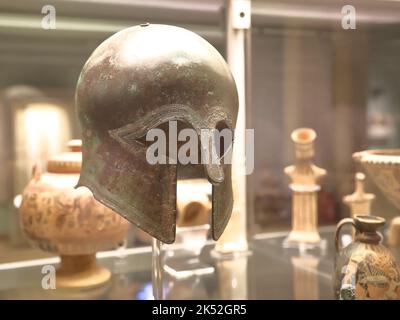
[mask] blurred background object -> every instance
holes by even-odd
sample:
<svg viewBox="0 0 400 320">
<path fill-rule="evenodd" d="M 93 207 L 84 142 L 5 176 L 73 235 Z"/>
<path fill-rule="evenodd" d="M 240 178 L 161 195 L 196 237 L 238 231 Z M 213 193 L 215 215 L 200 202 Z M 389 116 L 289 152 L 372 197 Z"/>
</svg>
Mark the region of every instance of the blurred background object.
<svg viewBox="0 0 400 320">
<path fill-rule="evenodd" d="M 343 202 L 349 207 L 350 211 L 350 217 L 354 217 L 356 215 L 371 215 L 371 204 L 375 198 L 375 194 L 366 193 L 364 185 L 366 180 L 365 174 L 361 173 L 362 172 L 357 172 L 354 177 L 355 183 L 354 182 L 355 187 L 355 191 L 351 194 L 347 195 L 343 197 Z"/>
<path fill-rule="evenodd" d="M 320 185 L 321 181 L 327 174 L 326 170 L 317 166 L 313 163 L 315 154 L 314 143 L 317 136 L 316 132 L 312 129 L 308 128 L 298 128 L 292 132 L 291 137 L 294 144 L 295 164 L 285 167 L 284 172 L 290 179 L 290 188 L 292 192 L 292 228 L 287 240 L 284 244 L 289 246 L 302 244 L 317 245 L 322 241 L 318 231 L 318 193 L 321 189 Z"/>
<path fill-rule="evenodd" d="M 47 162 L 46 171 L 42 172 L 37 163 L 33 167 L 31 180 L 23 190 L 21 204 L 19 210 L 20 224 L 25 234 L 31 243 L 42 250 L 59 254 L 61 262 L 57 272 L 56 287 L 73 288 L 94 287 L 102 285 L 111 279 L 111 271 L 97 264 L 96 253 L 103 250 L 117 249 L 125 240 L 125 236 L 130 224 L 127 220 L 96 200 L 90 190 L 85 187 L 74 188 L 77 184 L 82 165 L 81 140 L 72 140 L 68 143 L 69 151 L 49 158 Z"/>
<path fill-rule="evenodd" d="M 209 224 L 211 205 L 211 185 L 206 179 L 188 179 L 186 180 L 181 180 L 177 182 L 177 193 L 179 196 L 177 200 L 177 227 L 190 227 Z"/>
<path fill-rule="evenodd" d="M 319 258 L 313 256 L 303 255 L 291 258 L 291 262 L 293 266 L 293 284 L 294 300 L 318 300 L 319 296 L 318 271 Z"/>
</svg>

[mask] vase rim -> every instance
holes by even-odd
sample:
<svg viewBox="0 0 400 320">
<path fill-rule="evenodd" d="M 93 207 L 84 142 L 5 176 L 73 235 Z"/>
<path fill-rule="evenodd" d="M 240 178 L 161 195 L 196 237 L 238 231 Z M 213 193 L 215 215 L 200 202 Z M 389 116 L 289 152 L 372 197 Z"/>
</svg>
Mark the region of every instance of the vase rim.
<svg viewBox="0 0 400 320">
<path fill-rule="evenodd" d="M 370 164 L 395 165 L 400 164 L 400 149 L 373 149 L 371 150 L 366 150 L 354 153 L 353 155 L 353 159 L 359 162 L 364 163 Z"/>
<path fill-rule="evenodd" d="M 316 131 L 310 128 L 302 127 L 303 128 L 298 128 L 294 130 L 291 134 L 291 138 L 294 142 L 302 144 L 309 144 L 313 142 L 316 138 Z"/>
<path fill-rule="evenodd" d="M 357 229 L 361 232 L 375 232 L 380 228 L 384 226 L 386 222 L 386 220 L 382 217 L 370 215 L 355 215 L 354 220 Z"/>
<path fill-rule="evenodd" d="M 70 140 L 67 145 L 70 151 L 52 157 L 48 160 L 47 165 L 47 171 L 51 173 L 68 173 L 79 174 L 81 170 L 82 159 L 81 146 L 82 145 L 81 140 L 76 139 L 74 140 Z"/>
</svg>

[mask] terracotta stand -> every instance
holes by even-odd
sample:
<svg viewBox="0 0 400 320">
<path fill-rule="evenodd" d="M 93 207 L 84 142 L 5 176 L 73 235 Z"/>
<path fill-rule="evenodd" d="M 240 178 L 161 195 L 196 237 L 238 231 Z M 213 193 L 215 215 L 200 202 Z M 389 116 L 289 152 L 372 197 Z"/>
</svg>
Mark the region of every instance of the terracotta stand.
<svg viewBox="0 0 400 320">
<path fill-rule="evenodd" d="M 355 176 L 355 191 L 351 195 L 347 195 L 343 198 L 343 202 L 350 208 L 351 216 L 352 218 L 356 215 L 371 215 L 371 206 L 372 202 L 375 198 L 375 194 L 366 193 L 364 189 L 365 177 L 364 173 L 358 172 Z"/>
<path fill-rule="evenodd" d="M 319 179 L 326 175 L 326 170 L 315 166 L 312 162 L 314 155 L 314 150 L 313 143 L 316 137 L 315 131 L 308 128 L 300 128 L 293 131 L 291 137 L 295 147 L 295 164 L 285 168 L 285 172 L 290 178 L 292 182 L 289 188 L 293 191 L 292 216 L 292 230 L 284 243 L 285 246 L 298 246 L 298 244 L 320 244 L 321 240 L 317 229 L 318 225 L 317 198 L 317 194 L 321 187 L 317 183 Z"/>
</svg>

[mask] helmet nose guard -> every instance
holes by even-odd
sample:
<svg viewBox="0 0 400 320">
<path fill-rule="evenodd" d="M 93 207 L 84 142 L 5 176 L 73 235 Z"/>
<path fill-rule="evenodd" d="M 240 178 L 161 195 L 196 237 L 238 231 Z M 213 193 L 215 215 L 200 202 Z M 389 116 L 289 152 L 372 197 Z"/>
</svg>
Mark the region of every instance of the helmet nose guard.
<svg viewBox="0 0 400 320">
<path fill-rule="evenodd" d="M 176 184 L 178 167 L 174 164 L 150 164 L 146 159 L 146 146 L 139 141 L 149 130 L 171 120 L 184 121 L 199 132 L 202 128 L 215 129 L 221 120 L 232 130 L 236 121 L 238 105 L 236 86 L 226 63 L 217 51 L 207 42 L 196 34 L 181 28 L 163 25 L 149 25 L 145 28 L 137 26 L 122 30 L 105 41 L 94 51 L 83 68 L 76 89 L 76 102 L 78 114 L 82 128 L 83 156 L 81 175 L 78 186 L 84 185 L 90 188 L 97 200 L 109 207 L 154 237 L 166 243 L 171 243 L 175 240 L 176 218 Z M 218 162 L 204 164 L 206 176 L 212 184 L 212 236 L 216 240 L 220 237 L 230 218 L 233 202 L 230 164 Z M 210 159 L 216 150 L 210 139 L 200 145 Z"/>
</svg>

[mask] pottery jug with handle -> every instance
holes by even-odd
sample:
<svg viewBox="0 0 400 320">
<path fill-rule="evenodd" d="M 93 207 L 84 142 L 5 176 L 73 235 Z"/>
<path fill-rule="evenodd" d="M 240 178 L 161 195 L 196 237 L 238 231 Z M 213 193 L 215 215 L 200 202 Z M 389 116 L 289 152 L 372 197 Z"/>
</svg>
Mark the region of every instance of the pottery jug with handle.
<svg viewBox="0 0 400 320">
<path fill-rule="evenodd" d="M 377 230 L 385 225 L 385 219 L 377 216 L 357 215 L 353 218 L 346 218 L 340 221 L 337 226 L 335 235 L 336 257 L 335 266 L 334 289 L 336 299 L 346 300 L 365 299 L 400 299 L 400 270 L 393 256 L 388 249 L 381 244 L 382 236 Z M 346 225 L 352 225 L 356 231 L 354 239 L 350 244 L 343 248 L 340 247 L 340 236 L 342 227 Z"/>
</svg>

